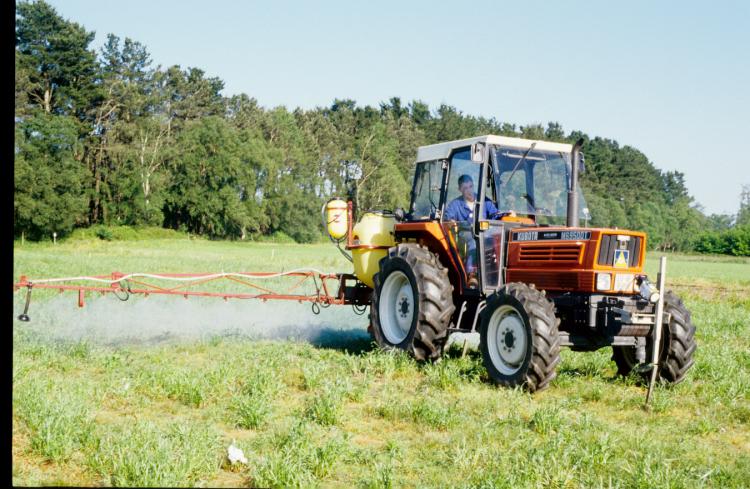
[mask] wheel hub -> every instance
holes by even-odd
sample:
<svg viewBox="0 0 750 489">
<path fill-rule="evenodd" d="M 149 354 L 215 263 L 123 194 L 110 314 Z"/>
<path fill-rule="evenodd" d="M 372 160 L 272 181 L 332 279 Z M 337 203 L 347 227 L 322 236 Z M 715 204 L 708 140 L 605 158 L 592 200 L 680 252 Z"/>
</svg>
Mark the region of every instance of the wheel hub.
<svg viewBox="0 0 750 489">
<path fill-rule="evenodd" d="M 526 327 L 519 311 L 509 305 L 502 305 L 491 316 L 487 332 L 489 354 L 493 363 L 498 370 L 505 375 L 512 375 L 520 369 L 523 364 L 527 354 L 527 338 Z"/>
<path fill-rule="evenodd" d="M 407 297 L 401 296 L 399 300 L 399 302 L 398 311 L 401 318 L 406 318 L 409 312 L 409 302 Z"/>
<path fill-rule="evenodd" d="M 414 293 L 408 277 L 402 272 L 397 270 L 388 275 L 380 292 L 379 314 L 381 329 L 387 341 L 393 345 L 397 345 L 406 339 L 411 329 L 414 316 Z"/>
</svg>

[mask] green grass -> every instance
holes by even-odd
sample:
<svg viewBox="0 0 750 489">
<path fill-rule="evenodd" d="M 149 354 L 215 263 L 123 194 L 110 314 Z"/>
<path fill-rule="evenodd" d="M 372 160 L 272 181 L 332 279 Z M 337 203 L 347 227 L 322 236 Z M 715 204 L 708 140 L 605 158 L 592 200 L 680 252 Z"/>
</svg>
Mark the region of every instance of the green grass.
<svg viewBox="0 0 750 489">
<path fill-rule="evenodd" d="M 23 485 L 354 487 L 749 487 L 750 479 L 750 261 L 669 255 L 668 279 L 685 298 L 698 329 L 696 363 L 685 381 L 676 387 L 658 387 L 650 410 L 642 409 L 645 390 L 632 379 L 617 378 L 607 349 L 592 353 L 564 351 L 557 378 L 548 390 L 535 395 L 490 386 L 477 351 L 462 357 L 458 347 L 438 364 L 418 364 L 403 354 L 383 353 L 342 329 L 331 328 L 318 346 L 302 341 L 257 341 L 230 335 L 145 345 L 137 342 L 104 343 L 86 334 L 81 337 L 54 336 L 68 326 L 54 319 L 54 312 L 79 315 L 72 294 L 60 306 L 39 293 L 31 310 L 32 323 L 13 323 L 13 483 Z M 39 277 L 134 271 L 278 270 L 306 266 L 335 271 L 348 271 L 348 264 L 332 246 L 213 242 L 183 238 L 132 242 L 83 241 L 15 246 L 15 273 Z M 243 450 L 249 464 L 230 466 L 224 458 L 231 442 Z M 129 315 L 136 303 L 106 302 L 112 315 Z M 257 310 L 252 303 L 240 303 L 238 311 L 250 315 Z M 367 319 L 355 317 L 350 327 L 364 331 Z M 649 255 L 648 272 L 654 274 L 658 254 Z M 334 318 L 334 309 L 323 311 L 320 318 Z"/>
<path fill-rule="evenodd" d="M 94 428 L 94 421 L 90 404 L 86 398 L 87 390 L 77 385 L 55 383 L 43 378 L 30 376 L 15 383 L 13 403 L 17 415 L 27 432 L 31 450 L 53 463 L 65 462 L 90 443 Z"/>
<path fill-rule="evenodd" d="M 646 273 L 655 278 L 658 271 L 660 256 L 667 256 L 667 273 L 668 281 L 686 284 L 698 284 L 735 287 L 742 286 L 750 286 L 750 257 L 734 257 L 715 255 L 692 255 L 648 252 L 646 262 Z"/>
<path fill-rule="evenodd" d="M 208 423 L 199 423 L 179 421 L 156 424 L 152 421 L 139 421 L 111 425 L 109 429 L 100 433 L 95 443 L 87 454 L 85 463 L 90 470 L 98 475 L 102 483 L 115 486 L 174 486 L 192 485 L 218 470 L 222 462 L 220 436 L 215 427 Z"/>
</svg>

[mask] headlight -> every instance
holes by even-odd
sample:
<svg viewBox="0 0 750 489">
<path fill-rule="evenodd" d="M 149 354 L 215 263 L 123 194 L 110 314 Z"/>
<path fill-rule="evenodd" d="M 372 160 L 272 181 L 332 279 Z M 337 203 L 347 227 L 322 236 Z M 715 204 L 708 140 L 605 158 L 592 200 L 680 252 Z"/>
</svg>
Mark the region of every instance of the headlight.
<svg viewBox="0 0 750 489">
<path fill-rule="evenodd" d="M 597 290 L 611 290 L 611 274 L 607 273 L 596 273 L 596 286 Z"/>
<path fill-rule="evenodd" d="M 634 274 L 621 274 L 619 273 L 615 275 L 615 280 L 614 289 L 617 291 L 628 292 L 632 292 L 634 288 L 635 276 Z"/>
</svg>

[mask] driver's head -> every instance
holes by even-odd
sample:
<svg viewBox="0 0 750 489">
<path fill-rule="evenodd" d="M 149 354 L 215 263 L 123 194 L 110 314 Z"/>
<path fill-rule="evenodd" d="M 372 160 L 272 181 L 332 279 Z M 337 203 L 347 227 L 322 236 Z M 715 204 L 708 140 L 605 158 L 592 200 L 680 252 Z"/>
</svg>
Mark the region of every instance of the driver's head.
<svg viewBox="0 0 750 489">
<path fill-rule="evenodd" d="M 458 187 L 465 201 L 471 202 L 474 201 L 475 196 L 474 193 L 473 180 L 468 174 L 464 174 L 459 177 L 458 182 Z"/>
</svg>

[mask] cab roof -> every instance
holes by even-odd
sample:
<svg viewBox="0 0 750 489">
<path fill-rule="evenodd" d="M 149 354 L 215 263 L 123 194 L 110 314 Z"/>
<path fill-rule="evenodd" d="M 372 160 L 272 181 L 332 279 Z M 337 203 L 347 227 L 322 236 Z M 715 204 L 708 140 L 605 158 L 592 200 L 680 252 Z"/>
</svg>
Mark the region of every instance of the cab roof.
<svg viewBox="0 0 750 489">
<path fill-rule="evenodd" d="M 440 159 L 447 159 L 454 149 L 465 147 L 480 142 L 522 149 L 528 149 L 532 143 L 536 143 L 535 149 L 559 152 L 568 154 L 572 152 L 572 145 L 565 143 L 558 143 L 540 140 L 533 140 L 493 135 L 485 135 L 481 136 L 424 146 L 419 147 L 417 151 L 417 162 L 430 161 Z"/>
</svg>

